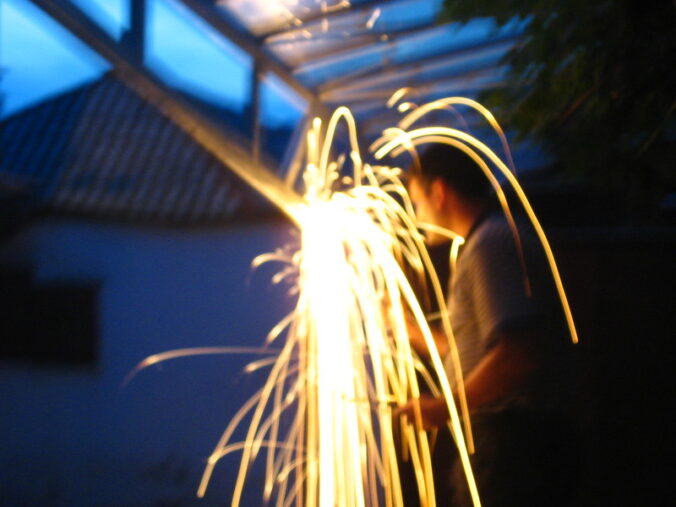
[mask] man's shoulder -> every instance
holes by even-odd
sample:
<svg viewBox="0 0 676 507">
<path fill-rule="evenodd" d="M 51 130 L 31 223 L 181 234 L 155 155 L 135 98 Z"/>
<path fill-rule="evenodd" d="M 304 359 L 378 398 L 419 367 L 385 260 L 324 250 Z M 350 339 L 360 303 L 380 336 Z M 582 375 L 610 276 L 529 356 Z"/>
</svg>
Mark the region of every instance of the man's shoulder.
<svg viewBox="0 0 676 507">
<path fill-rule="evenodd" d="M 472 265 L 481 264 L 499 265 L 520 270 L 524 259 L 528 265 L 534 262 L 539 265 L 529 267 L 539 269 L 544 254 L 541 244 L 530 223 L 524 218 L 517 215 L 511 223 L 507 220 L 503 214 L 496 212 L 484 218 L 465 243 L 463 254 L 466 258 L 465 262 Z"/>
<path fill-rule="evenodd" d="M 468 239 L 466 245 L 468 249 L 503 248 L 514 242 L 514 231 L 503 214 L 495 212 L 489 215 L 483 219 L 476 229 Z M 524 227 L 517 222 L 517 230 L 519 235 L 523 234 Z"/>
</svg>

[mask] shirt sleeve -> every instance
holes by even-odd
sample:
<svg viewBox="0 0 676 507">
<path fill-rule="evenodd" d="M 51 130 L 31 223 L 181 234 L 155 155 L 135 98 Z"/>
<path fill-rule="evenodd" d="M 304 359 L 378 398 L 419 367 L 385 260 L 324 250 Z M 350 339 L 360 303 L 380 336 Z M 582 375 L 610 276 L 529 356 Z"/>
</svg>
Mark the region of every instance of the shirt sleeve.
<svg viewBox="0 0 676 507">
<path fill-rule="evenodd" d="M 538 266 L 528 265 L 525 271 L 511 230 L 507 227 L 493 227 L 487 229 L 477 240 L 476 247 L 473 252 L 473 285 L 472 294 L 480 339 L 488 347 L 492 346 L 500 335 L 514 331 L 536 328 L 542 319 L 543 312 L 537 293 L 529 294 L 526 287 L 537 285 L 537 278 L 541 275 L 537 271 Z M 522 235 L 523 250 L 525 259 L 533 258 L 533 242 Z"/>
</svg>

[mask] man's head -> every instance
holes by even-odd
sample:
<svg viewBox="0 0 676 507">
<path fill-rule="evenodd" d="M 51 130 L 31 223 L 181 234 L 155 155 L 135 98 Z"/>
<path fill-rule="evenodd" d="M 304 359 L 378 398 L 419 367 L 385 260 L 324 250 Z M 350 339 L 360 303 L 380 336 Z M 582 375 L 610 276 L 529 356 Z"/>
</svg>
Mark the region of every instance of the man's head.
<svg viewBox="0 0 676 507">
<path fill-rule="evenodd" d="M 456 148 L 445 144 L 437 143 L 426 149 L 420 157 L 420 168 L 412 168 L 409 174 L 409 193 L 416 208 L 416 213 L 419 221 L 429 223 L 452 230 L 464 236 L 478 214 L 483 210 L 491 194 L 491 186 L 481 169 L 467 154 Z M 428 242 L 432 244 L 440 242 L 442 238 L 434 234 L 428 234 Z"/>
<path fill-rule="evenodd" d="M 411 172 L 411 177 L 420 181 L 424 187 L 429 187 L 435 179 L 439 179 L 447 186 L 451 188 L 462 197 L 471 200 L 482 200 L 487 198 L 491 189 L 490 184 L 480 167 L 465 153 L 459 149 L 443 143 L 435 143 L 425 150 L 420 157 L 420 168 Z"/>
</svg>

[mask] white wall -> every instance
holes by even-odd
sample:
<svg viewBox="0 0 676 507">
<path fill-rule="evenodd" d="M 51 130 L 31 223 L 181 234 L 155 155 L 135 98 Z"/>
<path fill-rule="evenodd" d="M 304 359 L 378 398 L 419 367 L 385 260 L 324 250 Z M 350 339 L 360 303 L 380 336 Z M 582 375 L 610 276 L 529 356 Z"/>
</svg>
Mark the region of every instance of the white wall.
<svg viewBox="0 0 676 507">
<path fill-rule="evenodd" d="M 261 385 L 261 376 L 246 376 L 241 368 L 255 356 L 208 356 L 174 360 L 142 371 L 127 387 L 120 387 L 124 376 L 141 360 L 151 354 L 182 347 L 237 345 L 259 346 L 269 330 L 293 304 L 283 286 L 272 287 L 270 278 L 280 266 L 267 265 L 254 272 L 249 266 L 254 257 L 294 240 L 292 228 L 280 224 L 250 225 L 224 229 L 187 232 L 133 228 L 72 221 L 43 223 L 29 228 L 1 249 L 1 263 L 33 266 L 36 284 L 44 284 L 59 279 L 100 281 L 99 305 L 100 347 L 99 360 L 94 368 L 37 365 L 25 362 L 0 362 L 0 427 L 3 443 L 0 449 L 0 504 L 4 506 L 38 505 L 73 506 L 228 505 L 238 456 L 227 459 L 216 469 L 213 486 L 203 501 L 193 498 L 205 460 L 237 408 Z M 253 499 L 243 505 L 259 505 L 260 487 L 253 470 Z"/>
</svg>

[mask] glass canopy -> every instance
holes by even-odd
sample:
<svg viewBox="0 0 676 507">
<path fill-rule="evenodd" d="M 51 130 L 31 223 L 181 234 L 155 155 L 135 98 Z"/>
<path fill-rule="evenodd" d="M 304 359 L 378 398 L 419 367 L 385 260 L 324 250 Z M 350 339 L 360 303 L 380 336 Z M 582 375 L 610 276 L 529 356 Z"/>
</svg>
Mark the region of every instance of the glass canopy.
<svg viewBox="0 0 676 507">
<path fill-rule="evenodd" d="M 504 85 L 504 56 L 514 47 L 524 26 L 518 18 L 505 26 L 497 26 L 491 18 L 475 19 L 466 23 L 439 20 L 444 0 L 118 0 L 112 1 L 0 0 L 3 11 L 3 114 L 4 118 L 52 94 L 61 93 L 129 62 L 166 89 L 192 102 L 211 119 L 238 133 L 256 160 L 261 153 L 284 175 L 292 158 L 308 116 L 346 105 L 354 112 L 365 144 L 371 141 L 385 128 L 395 125 L 402 113 L 387 107 L 387 100 L 402 87 L 408 89 L 411 106 L 450 95 L 476 96 L 482 91 Z M 54 71 L 54 80 L 43 74 L 33 82 L 54 83 L 48 91 L 25 97 L 26 80 L 16 80 L 30 68 L 48 68 L 37 62 L 23 63 L 19 55 L 25 36 L 37 27 L 54 39 L 49 47 L 67 47 L 71 58 Z M 30 52 L 35 58 L 50 51 Z M 58 77 L 71 79 L 60 86 Z M 9 21 L 21 17 L 21 26 Z"/>
</svg>

